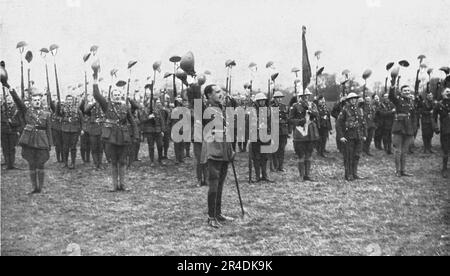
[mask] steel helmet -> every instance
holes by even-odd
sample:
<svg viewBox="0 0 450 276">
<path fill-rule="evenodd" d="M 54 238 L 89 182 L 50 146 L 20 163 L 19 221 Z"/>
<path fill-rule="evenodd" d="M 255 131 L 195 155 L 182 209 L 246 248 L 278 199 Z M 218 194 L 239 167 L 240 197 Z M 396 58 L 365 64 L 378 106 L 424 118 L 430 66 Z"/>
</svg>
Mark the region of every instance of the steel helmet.
<svg viewBox="0 0 450 276">
<path fill-rule="evenodd" d="M 267 100 L 267 98 L 265 94 L 263 93 L 258 93 L 255 97 L 255 101 L 266 100 Z"/>
<path fill-rule="evenodd" d="M 283 98 L 284 96 L 284 94 L 282 92 L 278 91 L 276 91 L 273 96 L 273 98 Z"/>
<path fill-rule="evenodd" d="M 355 98 L 359 98 L 359 97 L 356 93 L 352 92 L 350 93 L 346 96 L 346 100 L 349 100 Z"/>
</svg>

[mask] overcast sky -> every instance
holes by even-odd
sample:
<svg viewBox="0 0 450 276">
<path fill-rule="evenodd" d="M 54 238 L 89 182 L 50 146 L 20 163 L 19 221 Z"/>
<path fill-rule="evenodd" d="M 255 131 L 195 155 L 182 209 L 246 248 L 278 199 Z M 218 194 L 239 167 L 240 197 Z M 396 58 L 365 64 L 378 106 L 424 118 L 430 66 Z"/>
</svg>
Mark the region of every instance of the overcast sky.
<svg viewBox="0 0 450 276">
<path fill-rule="evenodd" d="M 274 61 L 276 69 L 280 74 L 278 83 L 290 87 L 294 79 L 291 68 L 301 66 L 301 25 L 308 27 L 307 39 L 313 71 L 316 64 L 313 54 L 320 49 L 323 53 L 320 62 L 327 73 L 339 73 L 348 68 L 359 80 L 365 69 L 369 68 L 375 71 L 370 81 L 383 81 L 386 75 L 385 66 L 389 61 L 409 60 L 412 65 L 410 69 L 403 72 L 404 78 L 413 80 L 418 66 L 417 56 L 424 53 L 427 57 L 426 62 L 430 67 L 450 66 L 450 28 L 449 24 L 450 0 L 399 0 L 395 1 L 379 0 L 201 0 L 126 0 L 0 0 L 0 58 L 6 61 L 11 83 L 18 86 L 20 79 L 20 57 L 15 47 L 18 41 L 26 40 L 35 56 L 32 65 L 32 77 L 40 88 L 45 86 L 44 61 L 39 57 L 38 50 L 53 43 L 59 44 L 60 50 L 57 61 L 62 88 L 83 81 L 83 70 L 82 57 L 94 43 L 100 46 L 99 54 L 105 79 L 113 66 L 121 69 L 121 78 L 127 78 L 126 63 L 134 58 L 138 63 L 133 78 L 144 79 L 151 74 L 153 61 L 163 60 L 162 72 L 172 71 L 173 67 L 168 60 L 171 55 L 182 55 L 189 51 L 195 53 L 197 73 L 209 69 L 213 74 L 209 81 L 225 84 L 226 70 L 224 64 L 227 59 L 235 59 L 238 65 L 233 72 L 233 87 L 240 90 L 249 77 L 248 63 L 254 62 L 259 65 L 255 86 L 265 91 L 268 73 L 264 66 L 269 60 Z M 157 85 L 164 82 L 161 75 L 157 80 Z M 442 76 L 436 70 L 435 76 Z"/>
</svg>

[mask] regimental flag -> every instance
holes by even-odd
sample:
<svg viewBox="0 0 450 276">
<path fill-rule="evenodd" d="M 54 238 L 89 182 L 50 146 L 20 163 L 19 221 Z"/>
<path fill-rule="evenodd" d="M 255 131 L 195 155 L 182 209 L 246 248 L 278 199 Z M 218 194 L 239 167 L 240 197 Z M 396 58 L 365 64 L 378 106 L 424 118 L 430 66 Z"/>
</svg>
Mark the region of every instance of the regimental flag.
<svg viewBox="0 0 450 276">
<path fill-rule="evenodd" d="M 302 68 L 303 76 L 302 74 L 303 82 L 303 94 L 306 89 L 310 83 L 312 75 L 310 62 L 309 60 L 308 51 L 306 43 L 306 28 L 304 25 L 302 28 L 302 49 L 303 53 L 302 58 Z"/>
</svg>

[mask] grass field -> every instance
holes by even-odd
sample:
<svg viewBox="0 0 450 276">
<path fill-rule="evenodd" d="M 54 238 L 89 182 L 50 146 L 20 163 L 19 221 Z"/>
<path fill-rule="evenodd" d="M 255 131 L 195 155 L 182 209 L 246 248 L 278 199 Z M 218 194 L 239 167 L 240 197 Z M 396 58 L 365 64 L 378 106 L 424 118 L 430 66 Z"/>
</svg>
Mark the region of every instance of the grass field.
<svg viewBox="0 0 450 276">
<path fill-rule="evenodd" d="M 412 178 L 394 178 L 393 157 L 374 150 L 375 157 L 362 156 L 361 174 L 368 177 L 366 181 L 344 182 L 343 177 L 342 158 L 336 151 L 333 137 L 327 149 L 332 152 L 327 159 L 315 157 L 313 171 L 318 183 L 303 183 L 299 181 L 291 141 L 287 149 L 286 166 L 287 172 L 283 174 L 270 174 L 277 184 L 247 184 L 247 154 L 238 153 L 236 166 L 247 216 L 242 218 L 231 168 L 224 192 L 224 213 L 238 219 L 216 231 L 206 225 L 206 188 L 197 188 L 192 158 L 186 164 L 175 167 L 171 160 L 166 167 L 149 167 L 146 146 L 142 145 L 141 156 L 144 162 L 136 164 L 128 175 L 128 186 L 133 190 L 129 193 L 114 194 L 106 192 L 111 188 L 109 170 L 98 172 L 79 161 L 75 171 L 61 170 L 54 161 L 54 151 L 48 164 L 47 182 L 43 194 L 32 196 L 26 194 L 31 189 L 27 171 L 1 171 L 1 255 L 67 255 L 66 248 L 70 243 L 79 244 L 83 255 L 450 255 L 450 183 L 440 177 L 441 159 L 439 154 L 424 155 L 420 146 L 416 154 L 408 156 L 408 169 L 416 176 Z M 434 138 L 434 150 L 439 152 L 438 139 Z M 25 162 L 18 157 L 18 166 L 26 168 Z M 416 144 L 422 146 L 419 138 Z"/>
</svg>

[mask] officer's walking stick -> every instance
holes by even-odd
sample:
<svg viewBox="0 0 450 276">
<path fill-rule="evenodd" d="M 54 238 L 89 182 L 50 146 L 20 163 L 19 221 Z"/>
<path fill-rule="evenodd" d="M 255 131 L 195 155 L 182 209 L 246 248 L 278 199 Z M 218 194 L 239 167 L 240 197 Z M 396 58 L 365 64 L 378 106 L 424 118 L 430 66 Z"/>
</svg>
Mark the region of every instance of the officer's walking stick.
<svg viewBox="0 0 450 276">
<path fill-rule="evenodd" d="M 235 168 L 234 161 L 231 162 L 234 176 L 237 190 L 238 195 L 241 209 L 242 213 L 242 217 L 244 217 L 245 213 L 244 210 L 241 196 L 239 186 L 238 180 Z"/>
</svg>

